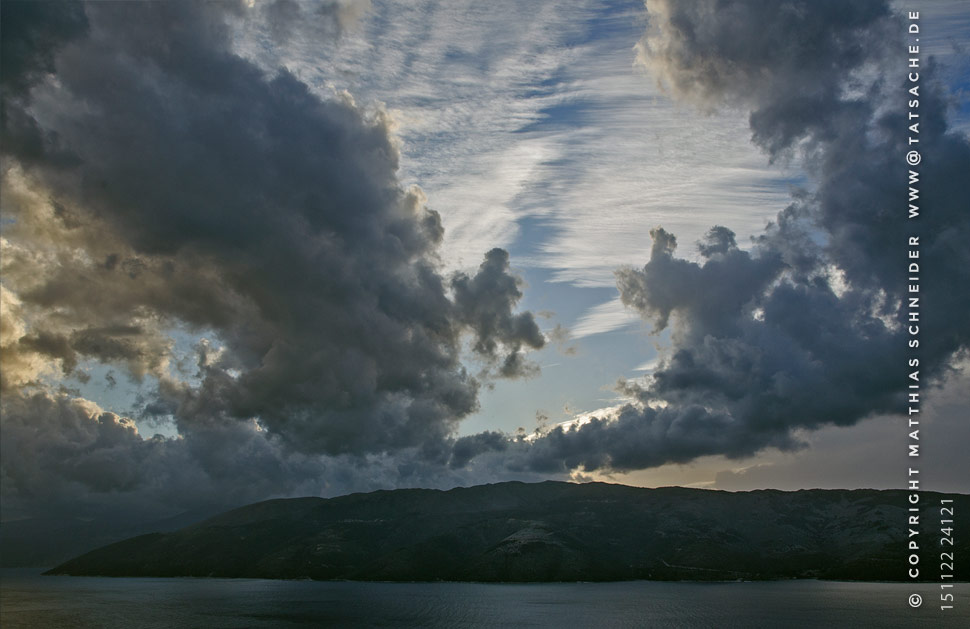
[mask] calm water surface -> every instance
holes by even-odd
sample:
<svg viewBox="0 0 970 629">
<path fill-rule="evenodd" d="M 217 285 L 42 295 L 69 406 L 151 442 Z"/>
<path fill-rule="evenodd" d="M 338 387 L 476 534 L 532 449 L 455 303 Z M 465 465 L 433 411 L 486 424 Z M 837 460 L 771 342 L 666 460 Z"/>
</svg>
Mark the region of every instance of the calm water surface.
<svg viewBox="0 0 970 629">
<path fill-rule="evenodd" d="M 714 627 L 970 627 L 970 585 L 957 583 L 957 609 L 946 615 L 938 609 L 939 586 L 805 581 L 712 584 L 647 582 L 538 584 L 416 583 L 412 584 L 214 579 L 187 579 L 44 577 L 29 573 L 8 571 L 0 574 L 0 620 L 4 629 L 77 627 L 138 628 L 196 627 L 201 628 L 320 627 Z M 924 596 L 923 607 L 913 610 L 906 599 L 914 591 Z"/>
</svg>

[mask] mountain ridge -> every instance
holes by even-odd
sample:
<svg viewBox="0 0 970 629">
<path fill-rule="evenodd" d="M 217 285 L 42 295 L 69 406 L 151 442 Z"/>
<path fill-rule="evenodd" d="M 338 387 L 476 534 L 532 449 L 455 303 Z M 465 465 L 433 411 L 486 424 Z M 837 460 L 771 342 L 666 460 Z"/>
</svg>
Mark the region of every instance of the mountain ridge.
<svg viewBox="0 0 970 629">
<path fill-rule="evenodd" d="M 48 574 L 123 576 L 192 576 L 424 581 L 602 581 L 632 579 L 712 580 L 813 578 L 892 581 L 906 580 L 907 491 L 901 490 L 761 490 L 734 492 L 676 487 L 650 489 L 603 483 L 512 482 L 463 488 L 382 490 L 330 498 L 273 499 L 234 509 L 171 533 L 151 533 L 96 549 L 53 568 Z M 922 492 L 925 569 L 931 569 L 932 511 L 942 497 L 954 499 L 958 514 L 970 513 L 970 495 Z M 965 568 L 956 578 L 967 580 Z"/>
</svg>

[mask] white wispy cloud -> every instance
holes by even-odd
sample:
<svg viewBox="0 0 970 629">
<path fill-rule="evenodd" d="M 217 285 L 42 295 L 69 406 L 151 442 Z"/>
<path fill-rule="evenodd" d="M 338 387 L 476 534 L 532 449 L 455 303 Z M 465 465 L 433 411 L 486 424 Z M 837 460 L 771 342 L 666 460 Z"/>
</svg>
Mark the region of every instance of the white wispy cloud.
<svg viewBox="0 0 970 629">
<path fill-rule="evenodd" d="M 571 329 L 571 338 L 576 339 L 620 329 L 641 321 L 639 315 L 625 307 L 618 298 L 613 300 L 591 307 L 579 319 Z"/>
<path fill-rule="evenodd" d="M 564 43 L 581 29 L 586 9 L 581 5 L 562 6 L 553 2 L 518 3 L 432 2 L 396 3 L 377 2 L 336 44 L 321 53 L 319 42 L 298 36 L 280 46 L 261 45 L 271 34 L 258 30 L 246 31 L 240 46 L 268 69 L 282 65 L 319 90 L 347 90 L 359 103 L 385 106 L 396 122 L 402 145 L 401 180 L 420 185 L 429 196 L 429 205 L 441 213 L 447 234 L 441 256 L 450 268 L 464 268 L 477 263 L 482 253 L 496 246 L 509 247 L 519 235 L 518 222 L 533 211 L 519 202 L 528 187 L 538 179 L 543 165 L 559 157 L 544 134 L 519 132 L 542 119 L 542 110 L 562 100 L 560 87 L 548 85 L 578 54 Z"/>
<path fill-rule="evenodd" d="M 319 89 L 349 90 L 360 103 L 383 103 L 396 120 L 402 144 L 402 180 L 422 186 L 447 228 L 442 258 L 453 269 L 476 263 L 483 251 L 495 246 L 510 247 L 518 264 L 553 270 L 553 280 L 580 286 L 612 286 L 615 267 L 644 261 L 649 229 L 661 224 L 681 236 L 687 248 L 712 224 L 727 224 L 741 236 L 759 231 L 787 196 L 779 170 L 767 168 L 764 157 L 749 145 L 747 125 L 735 115 L 699 119 L 695 112 L 673 105 L 634 63 L 634 46 L 646 25 L 642 3 L 632 1 L 604 8 L 600 3 L 511 2 L 377 3 L 333 47 L 322 54 L 317 40 L 295 37 L 283 47 L 256 46 L 260 33 L 250 33 L 249 53 L 269 67 L 284 65 Z M 521 222 L 541 217 L 544 229 L 522 234 Z"/>
</svg>

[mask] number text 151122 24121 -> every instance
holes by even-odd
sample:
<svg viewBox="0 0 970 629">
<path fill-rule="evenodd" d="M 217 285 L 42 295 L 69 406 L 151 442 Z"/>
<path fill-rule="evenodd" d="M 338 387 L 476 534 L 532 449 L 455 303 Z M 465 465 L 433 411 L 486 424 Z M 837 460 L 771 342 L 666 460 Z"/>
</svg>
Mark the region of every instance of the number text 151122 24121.
<svg viewBox="0 0 970 629">
<path fill-rule="evenodd" d="M 940 544 L 941 548 L 940 559 L 941 610 L 953 609 L 954 596 L 953 591 L 953 584 L 955 556 L 954 549 L 954 515 L 955 509 L 952 499 L 941 499 L 940 516 Z"/>
</svg>

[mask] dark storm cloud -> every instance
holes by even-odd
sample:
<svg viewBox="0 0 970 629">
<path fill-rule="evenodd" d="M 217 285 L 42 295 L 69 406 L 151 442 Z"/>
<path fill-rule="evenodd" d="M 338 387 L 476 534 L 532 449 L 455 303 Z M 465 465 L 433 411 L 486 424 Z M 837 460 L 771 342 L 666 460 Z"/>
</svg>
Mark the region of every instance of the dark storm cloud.
<svg viewBox="0 0 970 629">
<path fill-rule="evenodd" d="M 464 468 L 470 460 L 485 452 L 496 451 L 500 452 L 506 450 L 509 444 L 507 436 L 501 432 L 487 431 L 481 433 L 465 436 L 456 440 L 452 446 L 449 464 L 452 468 Z"/>
<path fill-rule="evenodd" d="M 661 82 L 682 97 L 692 98 L 711 106 L 729 102 L 763 107 L 766 103 L 799 102 L 806 105 L 814 101 L 831 107 L 857 77 L 853 74 L 880 62 L 899 40 L 899 25 L 886 2 L 879 0 L 864 0 L 848 3 L 837 0 L 796 1 L 746 0 L 699 0 L 687 2 L 648 0 L 649 30 L 638 45 L 640 60 L 650 68 Z M 810 113 L 806 108 L 802 113 L 820 121 L 825 121 L 827 111 Z M 788 115 L 784 124 L 798 124 Z"/>
<path fill-rule="evenodd" d="M 409 450 L 414 458 L 442 459 L 458 421 L 477 408 L 479 381 L 460 364 L 463 335 L 472 335 L 475 351 L 507 378 L 527 372 L 522 351 L 545 343 L 531 314 L 512 312 L 522 294 L 503 250 L 490 251 L 476 276 L 441 274 L 436 251 L 444 229 L 418 189 L 403 190 L 397 179 L 398 153 L 386 113 L 359 108 L 347 94 L 323 99 L 283 68 L 271 77 L 233 51 L 233 20 L 250 18 L 242 4 L 189 2 L 89 3 L 66 28 L 60 15 L 36 18 L 11 75 L 22 108 L 46 143 L 4 143 L 6 238 L 4 299 L 17 317 L 4 331 L 3 353 L 18 369 L 4 379 L 4 404 L 19 423 L 4 424 L 4 444 L 29 439 L 102 444 L 93 434 L 119 424 L 110 445 L 59 449 L 18 471 L 22 458 L 4 458 L 4 474 L 26 488 L 30 473 L 46 470 L 67 482 L 90 450 L 103 462 L 83 468 L 117 476 L 118 488 L 97 476 L 81 482 L 89 491 L 128 490 L 169 477 L 162 472 L 130 470 L 123 460 L 158 460 L 160 471 L 177 453 L 199 487 L 250 484 L 245 497 L 290 491 L 304 479 L 320 478 L 321 455 L 359 457 Z M 144 440 L 120 419 L 73 421 L 71 408 L 82 403 L 35 391 L 51 362 L 67 374 L 86 358 L 125 368 L 132 377 L 154 376 L 160 382 L 145 411 L 174 417 L 180 440 Z M 211 346 L 200 347 L 197 376 L 186 380 L 173 373 L 172 330 L 213 337 Z M 304 17 L 339 23 L 353 7 L 330 2 Z M 278 2 L 269 7 L 282 29 L 294 6 Z M 43 419 L 43 403 L 61 408 L 54 423 Z M 4 42 L 8 39 L 8 4 L 4 3 Z M 245 464 L 265 479 L 254 485 Z M 36 433 L 19 429 L 37 421 Z"/>
<path fill-rule="evenodd" d="M 0 125 L 6 150 L 16 151 L 22 159 L 38 159 L 46 153 L 48 158 L 52 157 L 52 146 L 57 138 L 45 133 L 27 110 L 30 87 L 55 72 L 55 54 L 69 41 L 87 33 L 88 24 L 81 2 L 34 2 L 11 0 L 0 5 L 0 23 L 4 32 L 0 44 Z"/>
<path fill-rule="evenodd" d="M 767 436 L 757 443 L 750 440 L 750 431 L 727 413 L 715 412 L 698 404 L 662 407 L 639 406 L 630 404 L 623 407 L 612 418 L 594 418 L 582 425 L 570 428 L 559 426 L 530 444 L 521 440 L 510 458 L 511 466 L 552 473 L 568 473 L 573 469 L 627 471 L 658 466 L 667 463 L 686 463 L 704 454 L 724 453 L 735 456 L 749 455 L 768 445 L 786 449 L 796 447 L 788 435 L 781 432 Z"/>
<path fill-rule="evenodd" d="M 173 510 L 229 506 L 293 492 L 316 493 L 329 481 L 338 482 L 331 468 L 335 463 L 288 452 L 278 440 L 259 431 L 252 422 L 223 421 L 195 427 L 177 440 L 160 437 L 142 438 L 131 420 L 99 408 L 92 402 L 57 394 L 37 393 L 5 397 L 2 447 L 4 516 L 63 515 L 65 508 L 74 516 L 107 507 L 116 514 L 134 509 L 140 512 L 164 514 Z"/>
<path fill-rule="evenodd" d="M 57 51 L 68 41 L 86 33 L 88 25 L 82 3 L 69 0 L 58 4 L 21 0 L 12 0 L 0 6 L 0 18 L 3 24 L 3 39 L 0 43 L 0 74 L 6 97 L 25 98 L 30 87 L 46 76 L 55 72 L 54 58 Z"/>
<path fill-rule="evenodd" d="M 534 371 L 535 367 L 525 362 L 520 352 L 524 345 L 538 350 L 544 346 L 545 340 L 531 312 L 513 313 L 513 307 L 522 296 L 519 279 L 509 274 L 509 257 L 506 251 L 496 248 L 488 252 L 476 275 L 472 278 L 463 273 L 457 274 L 450 280 L 459 319 L 475 333 L 474 351 L 491 362 L 500 363 L 498 370 L 502 376 L 513 377 Z M 500 349 L 506 352 L 504 359 L 500 354 Z"/>
<path fill-rule="evenodd" d="M 339 495 L 353 491 L 370 491 L 392 487 L 419 487 L 442 488 L 508 479 L 541 480 L 535 473 L 526 471 L 510 473 L 502 459 L 490 461 L 485 456 L 463 469 L 430 459 L 425 448 L 407 448 L 387 454 L 322 456 L 294 452 L 279 438 L 260 429 L 256 423 L 213 419 L 206 424 L 194 424 L 177 439 L 139 435 L 132 420 L 101 409 L 92 402 L 60 394 L 43 392 L 4 398 L 3 435 L 0 446 L 4 474 L 0 475 L 5 520 L 23 517 L 102 517 L 106 513 L 123 521 L 126 517 L 165 517 L 184 510 L 220 510 L 268 498 L 301 495 Z M 503 450 L 504 436 L 474 436 L 475 441 L 493 441 L 493 449 Z"/>
<path fill-rule="evenodd" d="M 653 246 L 646 266 L 616 272 L 621 299 L 661 331 L 672 328 L 672 346 L 644 385 L 620 384 L 621 391 L 636 400 L 608 416 L 567 428 L 559 427 L 532 442 L 518 440 L 509 451 L 510 464 L 538 470 L 565 471 L 575 468 L 633 470 L 710 455 L 747 456 L 767 447 L 800 448 L 796 430 L 851 425 L 866 417 L 906 409 L 907 362 L 907 238 L 920 236 L 920 376 L 922 383 L 939 383 L 958 354 L 970 345 L 970 326 L 962 313 L 970 311 L 970 217 L 963 173 L 970 172 L 970 148 L 965 137 L 946 131 L 946 101 L 928 59 L 921 70 L 919 134 L 925 157 L 920 167 L 921 203 L 929 214 L 915 221 L 907 220 L 907 121 L 905 117 L 907 59 L 901 36 L 904 26 L 884 2 L 648 2 L 651 28 L 639 47 L 644 61 L 674 94 L 708 109 L 724 103 L 749 109 L 752 140 L 772 158 L 801 159 L 815 187 L 799 192 L 747 252 L 738 248 L 732 231 L 714 226 L 699 247 L 699 262 L 675 257 L 676 237 L 660 228 L 652 231 Z"/>
<path fill-rule="evenodd" d="M 139 463 L 145 450 L 152 446 L 139 437 L 131 421 L 66 398 L 56 399 L 43 394 L 6 399 L 4 404 L 3 481 L 15 489 L 5 494 L 35 496 L 67 490 L 66 485 L 73 484 L 97 491 L 117 491 L 129 489 L 141 481 L 143 470 Z"/>
</svg>

